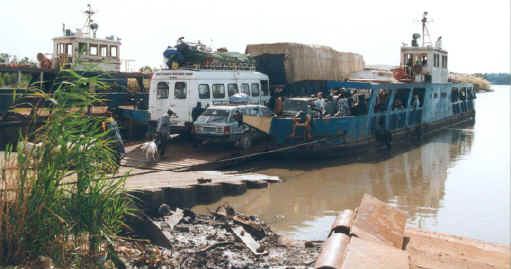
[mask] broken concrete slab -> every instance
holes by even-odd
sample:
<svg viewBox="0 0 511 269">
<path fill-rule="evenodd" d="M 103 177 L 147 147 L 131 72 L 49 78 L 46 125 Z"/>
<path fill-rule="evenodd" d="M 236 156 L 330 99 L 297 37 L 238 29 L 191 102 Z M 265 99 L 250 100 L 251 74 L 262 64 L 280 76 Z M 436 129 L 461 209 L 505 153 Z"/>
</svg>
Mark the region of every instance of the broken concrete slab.
<svg viewBox="0 0 511 269">
<path fill-rule="evenodd" d="M 261 249 L 261 245 L 241 226 L 236 226 L 231 227 L 232 232 L 238 237 L 253 254 L 257 255 L 261 255 L 266 253 L 265 251 Z"/>
<path fill-rule="evenodd" d="M 212 203 L 219 200 L 223 195 L 223 188 L 222 184 L 218 183 L 207 183 L 203 184 L 199 184 L 193 186 L 197 190 L 197 194 L 198 202 L 201 203 Z"/>
<path fill-rule="evenodd" d="M 387 245 L 370 240 L 366 240 L 355 237 L 351 237 L 350 243 L 349 243 L 345 253 L 343 266 L 339 268 L 348 269 L 353 269 L 357 268 L 364 269 L 368 268 L 389 269 L 409 269 L 409 264 L 407 252 Z"/>
<path fill-rule="evenodd" d="M 233 196 L 238 195 L 240 195 L 246 192 L 247 188 L 247 187 L 246 183 L 242 182 L 223 182 L 222 185 L 224 194 Z"/>
<path fill-rule="evenodd" d="M 379 242 L 401 249 L 403 245 L 404 232 L 406 223 L 406 213 L 383 202 L 372 196 L 365 194 L 358 209 L 353 223 L 351 229 L 351 233 L 362 239 L 371 240 Z"/>
</svg>

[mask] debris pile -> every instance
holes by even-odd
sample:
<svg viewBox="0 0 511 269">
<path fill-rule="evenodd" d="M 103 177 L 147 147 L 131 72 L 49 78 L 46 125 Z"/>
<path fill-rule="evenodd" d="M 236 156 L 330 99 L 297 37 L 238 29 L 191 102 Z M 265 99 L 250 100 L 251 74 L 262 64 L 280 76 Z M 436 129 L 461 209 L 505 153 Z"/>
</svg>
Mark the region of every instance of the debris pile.
<svg viewBox="0 0 511 269">
<path fill-rule="evenodd" d="M 235 211 L 232 207 L 225 205 L 207 215 L 196 215 L 192 211 L 177 209 L 157 219 L 145 218 L 144 228 L 145 232 L 144 236 L 161 247 L 143 248 L 140 242 L 134 241 L 130 244 L 134 250 L 127 251 L 128 247 L 119 250 L 119 256 L 131 266 L 144 266 L 156 268 L 163 266 L 186 268 L 258 268 L 280 266 L 292 266 L 296 268 L 310 267 L 314 262 L 320 250 L 321 242 L 307 242 L 290 240 L 273 233 L 270 227 L 254 216 L 247 216 Z"/>
</svg>

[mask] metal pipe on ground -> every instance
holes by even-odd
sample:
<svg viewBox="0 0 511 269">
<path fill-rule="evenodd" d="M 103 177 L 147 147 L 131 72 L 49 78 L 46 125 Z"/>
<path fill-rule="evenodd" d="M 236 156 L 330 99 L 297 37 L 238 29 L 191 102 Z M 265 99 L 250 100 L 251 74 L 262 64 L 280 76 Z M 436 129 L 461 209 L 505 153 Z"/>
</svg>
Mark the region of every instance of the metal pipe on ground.
<svg viewBox="0 0 511 269">
<path fill-rule="evenodd" d="M 348 235 L 350 234 L 351 225 L 352 225 L 354 217 L 354 212 L 351 210 L 347 209 L 340 212 L 336 217 L 330 228 L 330 236 L 334 233 L 342 233 Z"/>
<path fill-rule="evenodd" d="M 341 268 L 343 263 L 345 252 L 351 238 L 347 235 L 342 233 L 333 233 L 324 243 L 321 249 L 321 251 L 317 259 L 314 267 L 320 269 L 332 269 Z"/>
</svg>

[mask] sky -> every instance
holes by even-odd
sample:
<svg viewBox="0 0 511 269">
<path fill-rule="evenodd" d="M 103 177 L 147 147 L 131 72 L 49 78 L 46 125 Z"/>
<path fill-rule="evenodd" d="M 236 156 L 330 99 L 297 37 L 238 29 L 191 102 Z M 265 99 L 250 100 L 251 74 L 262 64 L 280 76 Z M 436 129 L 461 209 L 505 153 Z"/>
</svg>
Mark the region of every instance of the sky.
<svg viewBox="0 0 511 269">
<path fill-rule="evenodd" d="M 354 1 L 338 0 L 259 0 L 255 1 L 233 0 L 147 0 L 143 1 L 115 0 L 0 0 L 0 52 L 34 58 L 37 52 L 51 53 L 53 44 L 51 38 L 62 35 L 62 22 L 70 29 L 81 28 L 85 20 L 83 12 L 89 2 L 97 12 L 95 19 L 99 26 L 98 37 L 113 35 L 122 38 L 121 58 L 135 61 L 129 65 L 134 68 L 146 65 L 158 67 L 163 65 L 162 52 L 169 45 L 173 45 L 180 36 L 190 41 L 200 40 L 213 48 L 226 47 L 231 51 L 244 52 L 246 44 L 278 42 L 292 42 L 330 46 L 336 50 L 363 54 L 366 64 L 399 65 L 399 49 L 402 42 L 410 43 L 412 33 L 421 31 L 419 21 L 424 11 L 428 11 L 432 20 L 430 27 L 433 40 L 442 35 L 443 46 L 449 53 L 449 70 L 463 73 L 488 72 L 510 72 L 510 0 L 504 0 L 448 0 L 358 0 Z"/>
</svg>

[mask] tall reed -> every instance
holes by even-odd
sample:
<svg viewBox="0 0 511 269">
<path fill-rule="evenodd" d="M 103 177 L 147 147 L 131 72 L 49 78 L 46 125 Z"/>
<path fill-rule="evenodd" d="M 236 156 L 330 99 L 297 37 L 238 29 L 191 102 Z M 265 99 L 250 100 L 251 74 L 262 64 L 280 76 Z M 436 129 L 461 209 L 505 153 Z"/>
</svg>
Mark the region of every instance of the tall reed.
<svg viewBox="0 0 511 269">
<path fill-rule="evenodd" d="M 30 135 L 20 136 L 16 152 L 10 146 L 6 151 L 0 163 L 0 265 L 22 263 L 27 257 L 31 258 L 41 255 L 51 256 L 59 264 L 67 264 L 77 260 L 81 268 L 87 265 L 87 261 L 95 261 L 97 257 L 106 255 L 107 247 L 122 227 L 125 216 L 131 213 L 130 200 L 124 189 L 125 177 L 118 179 L 111 179 L 112 173 L 118 170 L 108 130 L 101 130 L 101 123 L 105 118 L 92 116 L 87 113 L 89 107 L 102 101 L 94 91 L 90 91 L 90 85 L 95 85 L 96 90 L 104 86 L 97 77 L 83 77 L 69 70 L 66 75 L 52 95 L 35 89 L 32 94 L 50 104 L 50 114 L 43 124 Z M 29 151 L 26 147 L 28 140 L 40 144 Z"/>
</svg>

